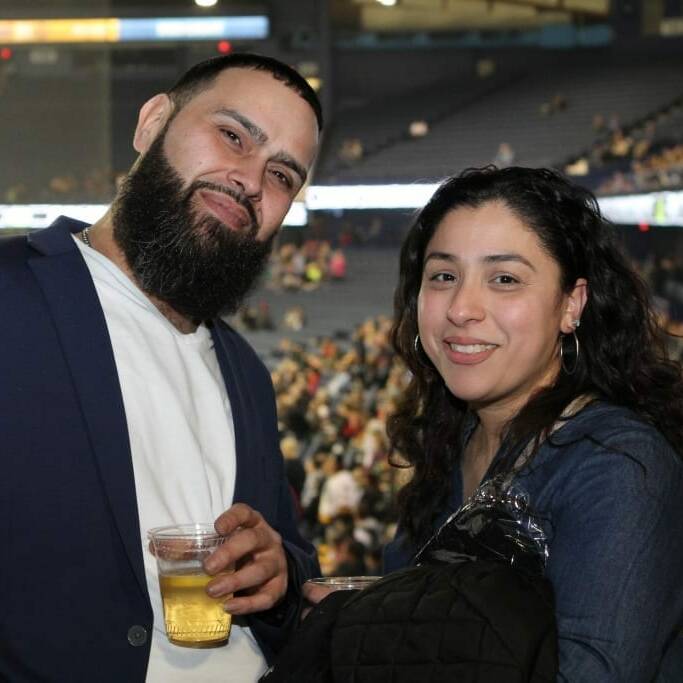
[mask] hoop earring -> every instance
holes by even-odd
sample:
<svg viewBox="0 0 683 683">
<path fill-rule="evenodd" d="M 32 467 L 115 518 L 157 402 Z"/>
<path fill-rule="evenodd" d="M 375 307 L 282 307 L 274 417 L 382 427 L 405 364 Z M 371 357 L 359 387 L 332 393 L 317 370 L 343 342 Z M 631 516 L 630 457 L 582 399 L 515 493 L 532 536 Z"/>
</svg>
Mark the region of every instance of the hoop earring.
<svg viewBox="0 0 683 683">
<path fill-rule="evenodd" d="M 419 332 L 415 337 L 413 347 L 414 345 L 414 350 L 417 355 L 419 352 L 419 347 L 420 341 Z"/>
<path fill-rule="evenodd" d="M 578 367 L 580 348 L 578 337 L 574 330 L 571 334 L 574 341 L 573 348 L 569 347 L 566 352 L 564 349 L 565 341 L 571 336 L 568 334 L 562 335 L 560 341 L 560 355 L 561 367 L 567 375 L 573 375 Z M 568 368 L 567 357 L 574 354 L 574 362 Z"/>
</svg>

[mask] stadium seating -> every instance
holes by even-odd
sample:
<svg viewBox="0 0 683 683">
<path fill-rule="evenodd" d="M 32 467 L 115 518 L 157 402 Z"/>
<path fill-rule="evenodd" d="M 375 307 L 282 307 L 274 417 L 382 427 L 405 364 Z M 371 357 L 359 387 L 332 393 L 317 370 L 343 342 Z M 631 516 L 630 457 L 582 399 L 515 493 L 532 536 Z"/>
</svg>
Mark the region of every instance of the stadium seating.
<svg viewBox="0 0 683 683">
<path fill-rule="evenodd" d="M 683 89 L 679 66 L 674 64 L 653 64 L 638 66 L 566 66 L 543 70 L 543 65 L 526 74 L 478 90 L 470 83 L 463 86 L 455 82 L 404 98 L 401 107 L 385 106 L 380 115 L 378 107 L 371 105 L 351 116 L 345 114 L 331 135 L 331 141 L 326 147 L 326 158 L 319 167 L 317 183 L 339 183 L 403 181 L 439 178 L 469 166 L 481 166 L 493 161 L 500 142 L 507 142 L 515 152 L 515 163 L 532 166 L 558 165 L 572 153 L 587 149 L 596 137 L 592 122 L 596 112 L 608 117 L 616 115 L 621 126 L 640 120 L 681 94 Z M 344 164 L 330 157 L 339 148 L 333 143 L 355 137 L 376 142 L 364 145 L 362 159 Z M 429 134 L 412 139 L 408 132 L 410 121 L 425 118 L 430 125 Z M 559 95 L 566 105 L 559 111 L 542 113 L 545 105 Z M 442 109 L 425 106 L 431 101 L 442 101 Z M 433 112 L 432 121 L 424 112 Z"/>
</svg>

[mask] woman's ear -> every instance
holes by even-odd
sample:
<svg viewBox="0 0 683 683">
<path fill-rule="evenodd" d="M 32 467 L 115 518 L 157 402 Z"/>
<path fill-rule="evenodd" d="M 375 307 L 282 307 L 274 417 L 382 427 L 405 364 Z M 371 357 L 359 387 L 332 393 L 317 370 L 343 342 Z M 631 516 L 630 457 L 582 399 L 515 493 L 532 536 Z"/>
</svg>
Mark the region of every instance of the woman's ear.
<svg viewBox="0 0 683 683">
<path fill-rule="evenodd" d="M 588 284 L 586 278 L 578 278 L 572 290 L 564 298 L 564 310 L 562 315 L 560 329 L 563 334 L 570 334 L 578 327 L 589 295 L 588 288 Z"/>
<path fill-rule="evenodd" d="M 167 94 L 158 94 L 147 101 L 140 110 L 133 141 L 133 147 L 137 152 L 142 154 L 147 151 L 150 145 L 167 123 L 173 110 L 173 103 Z"/>
</svg>

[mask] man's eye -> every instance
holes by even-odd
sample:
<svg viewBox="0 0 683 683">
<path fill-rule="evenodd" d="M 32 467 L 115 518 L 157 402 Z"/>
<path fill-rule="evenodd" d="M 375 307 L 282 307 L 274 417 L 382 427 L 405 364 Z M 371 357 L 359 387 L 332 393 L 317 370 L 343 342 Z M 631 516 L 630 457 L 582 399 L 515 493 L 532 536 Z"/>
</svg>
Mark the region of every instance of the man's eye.
<svg viewBox="0 0 683 683">
<path fill-rule="evenodd" d="M 289 176 L 281 171 L 277 170 L 272 170 L 271 173 L 276 178 L 279 183 L 288 188 L 292 188 L 293 184 Z"/>
<path fill-rule="evenodd" d="M 231 141 L 241 146 L 241 140 L 239 136 L 234 131 L 227 129 L 221 129 L 222 134 Z"/>
</svg>

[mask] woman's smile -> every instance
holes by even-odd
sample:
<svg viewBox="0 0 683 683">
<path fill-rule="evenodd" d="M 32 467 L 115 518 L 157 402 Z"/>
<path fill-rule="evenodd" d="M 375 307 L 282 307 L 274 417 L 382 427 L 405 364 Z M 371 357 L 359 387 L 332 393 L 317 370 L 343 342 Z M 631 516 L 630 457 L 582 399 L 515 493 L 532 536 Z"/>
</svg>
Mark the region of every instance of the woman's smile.
<svg viewBox="0 0 683 683">
<path fill-rule="evenodd" d="M 498 347 L 498 345 L 479 340 L 473 340 L 462 338 L 447 338 L 443 341 L 446 348 L 446 353 L 453 363 L 464 365 L 473 365 L 478 364 L 488 359 Z"/>
</svg>

